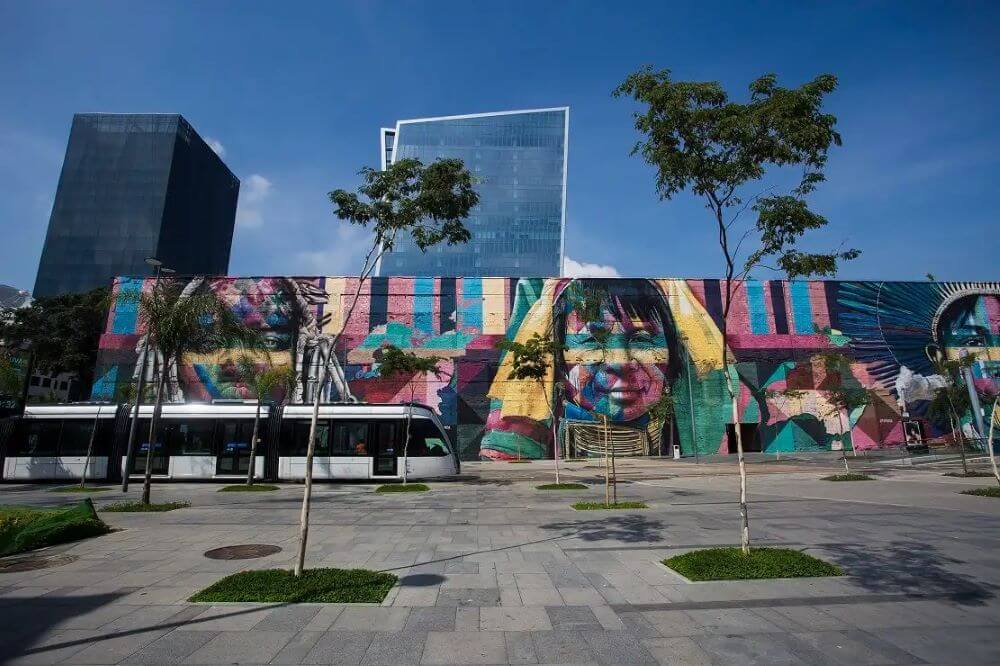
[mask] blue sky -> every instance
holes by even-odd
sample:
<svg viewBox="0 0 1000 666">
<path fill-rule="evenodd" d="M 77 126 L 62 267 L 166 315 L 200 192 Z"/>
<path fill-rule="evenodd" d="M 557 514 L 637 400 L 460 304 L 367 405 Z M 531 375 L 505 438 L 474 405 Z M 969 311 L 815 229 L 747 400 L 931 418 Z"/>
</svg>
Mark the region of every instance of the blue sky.
<svg viewBox="0 0 1000 666">
<path fill-rule="evenodd" d="M 784 84 L 795 85 L 826 71 L 838 75 L 842 85 L 829 101 L 845 143 L 831 155 L 827 182 L 814 198 L 814 206 L 832 221 L 813 247 L 856 246 L 865 253 L 839 273 L 844 278 L 922 279 L 928 271 L 943 279 L 995 279 L 998 244 L 997 179 L 1000 150 L 1000 4 L 964 2 L 716 3 L 509 2 L 125 3 L 11 2 L 0 2 L 0 255 L 0 282 L 31 289 L 74 111 L 181 112 L 203 136 L 222 144 L 225 160 L 243 182 L 231 274 L 341 274 L 355 271 L 366 236 L 335 221 L 324 194 L 335 187 L 354 187 L 359 167 L 378 164 L 378 128 L 404 118 L 566 105 L 571 106 L 567 255 L 577 262 L 599 264 L 624 275 L 712 277 L 720 274 L 718 251 L 705 209 L 688 195 L 663 203 L 654 194 L 652 170 L 628 152 L 635 139 L 630 103 L 608 94 L 629 73 L 645 63 L 672 69 L 678 79 L 719 80 L 737 98 L 760 73 L 776 72 Z"/>
</svg>

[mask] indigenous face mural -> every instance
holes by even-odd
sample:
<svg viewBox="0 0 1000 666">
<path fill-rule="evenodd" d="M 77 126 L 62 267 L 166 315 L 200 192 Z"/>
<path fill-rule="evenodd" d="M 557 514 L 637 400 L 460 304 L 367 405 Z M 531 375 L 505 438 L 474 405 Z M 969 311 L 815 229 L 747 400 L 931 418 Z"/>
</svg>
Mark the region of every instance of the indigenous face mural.
<svg viewBox="0 0 1000 666">
<path fill-rule="evenodd" d="M 545 458 L 554 456 L 595 456 L 613 448 L 617 455 L 661 455 L 676 443 L 685 454 L 727 452 L 732 429 L 721 343 L 722 284 L 715 280 L 443 278 L 377 278 L 364 282 L 358 304 L 345 322 L 357 283 L 355 278 L 186 278 L 183 293 L 214 292 L 246 324 L 265 333 L 271 364 L 293 366 L 299 382 L 290 402 L 310 401 L 317 389 L 325 400 L 380 402 L 420 401 L 437 409 L 465 459 Z M 933 283 L 748 281 L 738 287 L 731 307 L 728 357 L 748 448 L 776 452 L 900 446 L 905 442 L 904 422 L 919 421 L 924 438 L 944 442 L 955 436 L 949 427 L 926 420 L 929 399 L 945 379 L 935 374 L 935 359 L 974 355 L 973 380 L 985 406 L 1000 391 L 1000 283 Z M 94 399 L 113 399 L 142 372 L 151 378 L 162 363 L 153 352 L 139 368 L 144 331 L 139 330 L 136 294 L 153 289 L 153 281 L 123 278 L 115 282 L 115 300 L 101 345 Z M 238 349 L 220 349 L 187 357 L 169 370 L 168 399 L 177 402 L 253 397 L 237 367 Z M 542 380 L 511 380 L 511 360 L 496 349 L 501 338 L 525 342 L 535 333 L 559 343 Z M 437 375 L 383 378 L 378 373 L 379 348 L 392 344 L 406 351 L 440 357 Z M 325 368 L 318 367 L 323 337 L 343 332 Z M 851 389 L 852 405 L 842 404 L 840 388 Z"/>
</svg>

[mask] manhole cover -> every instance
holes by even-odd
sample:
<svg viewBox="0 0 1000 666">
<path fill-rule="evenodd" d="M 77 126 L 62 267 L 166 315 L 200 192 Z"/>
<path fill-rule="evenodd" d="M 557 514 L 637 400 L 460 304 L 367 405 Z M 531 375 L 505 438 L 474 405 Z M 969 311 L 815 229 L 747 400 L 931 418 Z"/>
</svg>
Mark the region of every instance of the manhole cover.
<svg viewBox="0 0 1000 666">
<path fill-rule="evenodd" d="M 259 544 L 245 544 L 241 545 L 227 546 L 210 550 L 204 553 L 205 557 L 218 560 L 232 560 L 249 559 L 265 557 L 276 553 L 281 552 L 281 548 L 273 545 Z"/>
<path fill-rule="evenodd" d="M 24 572 L 61 566 L 75 561 L 79 558 L 74 555 L 54 555 L 50 556 L 38 555 L 25 556 L 0 560 L 0 573 Z"/>
</svg>

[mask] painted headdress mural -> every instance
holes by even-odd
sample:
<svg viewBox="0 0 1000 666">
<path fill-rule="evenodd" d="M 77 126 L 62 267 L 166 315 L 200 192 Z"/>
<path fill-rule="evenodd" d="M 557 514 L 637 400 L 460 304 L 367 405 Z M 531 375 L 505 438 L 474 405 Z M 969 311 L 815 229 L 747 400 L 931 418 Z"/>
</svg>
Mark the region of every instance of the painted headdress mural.
<svg viewBox="0 0 1000 666">
<path fill-rule="evenodd" d="M 639 279 L 377 278 L 364 282 L 357 307 L 346 322 L 345 313 L 358 283 L 355 278 L 321 277 L 185 278 L 184 294 L 210 291 L 231 307 L 241 320 L 265 333 L 272 363 L 291 365 L 299 378 L 292 402 L 309 401 L 318 389 L 325 400 L 384 402 L 420 401 L 437 409 L 465 459 L 545 458 L 553 455 L 598 456 L 609 446 L 619 455 L 662 455 L 675 443 L 685 454 L 726 452 L 733 433 L 721 359 L 722 290 L 718 280 Z M 974 355 L 973 382 L 986 401 L 1000 389 L 1000 283 L 748 281 L 737 288 L 731 308 L 728 354 L 738 379 L 740 419 L 748 448 L 776 452 L 902 445 L 904 413 L 920 420 L 934 386 L 941 385 L 932 359 Z M 140 365 L 138 355 L 143 345 L 135 295 L 153 288 L 153 280 L 121 278 L 114 285 L 115 301 L 102 339 L 94 399 L 114 399 L 122 386 L 160 371 L 155 351 Z M 238 350 L 221 349 L 185 358 L 169 377 L 169 400 L 188 401 L 251 397 L 237 370 Z M 535 333 L 560 343 L 548 375 L 542 382 L 510 380 L 510 361 L 496 348 L 500 339 L 527 340 Z M 389 344 L 414 353 L 442 357 L 437 375 L 383 378 L 378 375 L 378 349 Z M 852 387 L 867 396 L 861 405 L 842 409 L 831 396 L 837 387 Z M 317 354 L 318 346 L 342 330 L 335 354 Z M 927 422 L 923 431 L 929 440 L 945 440 L 952 435 Z M 847 361 L 835 367 L 823 360 L 833 354 Z M 329 356 L 325 373 L 316 360 Z"/>
</svg>

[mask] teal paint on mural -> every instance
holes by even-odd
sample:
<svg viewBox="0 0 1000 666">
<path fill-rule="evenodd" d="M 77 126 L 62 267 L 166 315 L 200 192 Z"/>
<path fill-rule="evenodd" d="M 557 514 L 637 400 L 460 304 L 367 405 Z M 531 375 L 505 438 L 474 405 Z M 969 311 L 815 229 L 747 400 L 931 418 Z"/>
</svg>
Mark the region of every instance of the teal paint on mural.
<svg viewBox="0 0 1000 666">
<path fill-rule="evenodd" d="M 404 324 L 396 322 L 390 322 L 385 325 L 385 333 L 373 333 L 367 336 L 358 348 L 371 349 L 376 349 L 385 345 L 392 345 L 402 349 L 409 349 L 412 345 L 412 329 Z"/>
<path fill-rule="evenodd" d="M 759 281 L 755 280 L 748 280 L 746 283 L 747 302 L 750 316 L 751 328 L 751 332 L 756 335 L 765 335 L 770 333 L 767 310 L 765 305 L 763 284 Z"/>
<path fill-rule="evenodd" d="M 788 283 L 792 304 L 792 311 L 795 329 L 795 334 L 806 335 L 814 333 L 814 323 L 812 319 L 812 307 L 809 287 L 809 283 L 804 281 L 793 281 Z"/>
<path fill-rule="evenodd" d="M 132 334 L 136 332 L 140 298 L 143 282 L 143 278 L 121 278 L 119 284 L 119 289 L 115 304 L 115 313 L 111 331 L 116 334 Z"/>
<path fill-rule="evenodd" d="M 92 397 L 99 400 L 110 400 L 115 399 L 115 394 L 117 383 L 119 365 L 111 366 L 111 367 L 95 381 L 92 390 Z"/>
<path fill-rule="evenodd" d="M 414 321 L 415 329 L 426 335 L 432 335 L 434 331 L 434 288 L 435 282 L 434 278 L 416 278 L 414 286 Z"/>
<path fill-rule="evenodd" d="M 481 333 L 483 325 L 483 302 L 482 279 L 466 277 L 462 279 L 462 297 L 463 301 L 460 308 L 460 326 L 465 329 Z"/>
<path fill-rule="evenodd" d="M 476 336 L 463 332 L 451 331 L 442 335 L 433 337 L 424 342 L 421 348 L 434 349 L 464 349 Z"/>
</svg>

